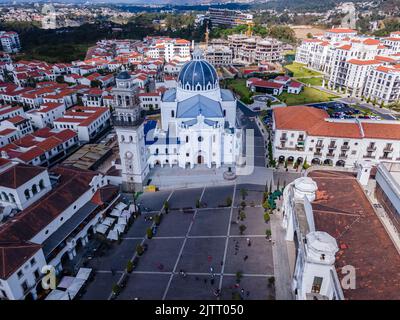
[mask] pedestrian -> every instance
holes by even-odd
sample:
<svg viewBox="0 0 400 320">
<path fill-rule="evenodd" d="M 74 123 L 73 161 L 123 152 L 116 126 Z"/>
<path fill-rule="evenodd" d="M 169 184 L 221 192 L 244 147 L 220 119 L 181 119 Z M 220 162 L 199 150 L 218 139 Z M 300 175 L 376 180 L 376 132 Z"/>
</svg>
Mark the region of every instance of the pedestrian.
<svg viewBox="0 0 400 320">
<path fill-rule="evenodd" d="M 246 296 L 249 297 L 250 293 L 249 291 L 246 291 Z"/>
<path fill-rule="evenodd" d="M 244 258 L 244 260 L 245 262 L 248 258 L 247 254 Z"/>
<path fill-rule="evenodd" d="M 244 289 L 242 287 L 241 292 L 241 294 L 244 294 Z"/>
</svg>

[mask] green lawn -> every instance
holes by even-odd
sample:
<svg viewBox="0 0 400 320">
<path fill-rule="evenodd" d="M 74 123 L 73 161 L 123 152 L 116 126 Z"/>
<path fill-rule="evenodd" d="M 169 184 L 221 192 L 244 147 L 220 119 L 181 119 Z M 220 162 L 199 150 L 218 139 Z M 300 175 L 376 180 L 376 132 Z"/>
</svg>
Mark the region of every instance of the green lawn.
<svg viewBox="0 0 400 320">
<path fill-rule="evenodd" d="M 296 62 L 292 62 L 294 63 L 285 66 L 285 68 L 286 68 L 292 72 L 293 72 L 293 77 L 298 78 L 304 77 L 321 76 L 322 74 L 318 72 L 309 69 L 304 65 Z"/>
<path fill-rule="evenodd" d="M 250 103 L 251 97 L 253 94 L 246 86 L 246 79 L 231 79 L 226 81 L 227 87 L 239 95 L 244 103 Z"/>
<path fill-rule="evenodd" d="M 310 78 L 297 78 L 296 80 L 306 84 L 309 84 L 315 86 L 322 86 L 323 77 L 312 77 Z"/>
<path fill-rule="evenodd" d="M 305 104 L 321 102 L 330 101 L 339 97 L 316 89 L 309 87 L 305 87 L 301 93 L 297 95 L 295 94 L 288 94 L 286 91 L 277 97 L 279 99 L 283 102 L 290 106 L 293 105 L 301 105 Z"/>
</svg>

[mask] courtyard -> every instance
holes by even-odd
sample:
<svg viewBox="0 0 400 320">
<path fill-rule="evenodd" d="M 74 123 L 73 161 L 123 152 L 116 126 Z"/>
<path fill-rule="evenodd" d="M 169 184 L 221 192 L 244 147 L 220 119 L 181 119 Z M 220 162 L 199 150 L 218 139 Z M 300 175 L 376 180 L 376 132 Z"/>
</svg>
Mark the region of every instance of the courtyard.
<svg viewBox="0 0 400 320">
<path fill-rule="evenodd" d="M 264 211 L 261 204 L 264 186 L 247 184 L 175 190 L 141 194 L 137 202 L 145 209 L 123 236 L 120 244 L 115 243 L 103 256 L 89 260 L 89 266 L 95 269 L 95 278 L 87 287 L 82 299 L 107 299 L 111 296 L 112 288 L 121 279 L 129 259 L 134 258 L 136 246 L 142 243 L 147 249 L 138 259 L 137 265 L 127 277 L 124 286 L 116 299 L 122 300 L 143 299 L 159 299 L 176 300 L 193 299 L 197 300 L 228 299 L 275 299 L 274 281 L 273 244 L 266 235 L 266 230 L 271 228 L 270 222 L 266 223 L 263 217 Z M 145 230 L 153 224 L 148 218 L 162 212 L 161 223 L 152 239 L 147 239 Z M 246 206 L 240 220 L 238 215 L 244 193 Z M 165 201 L 170 205 L 167 213 L 161 210 Z M 219 298 L 215 293 L 220 290 Z"/>
</svg>

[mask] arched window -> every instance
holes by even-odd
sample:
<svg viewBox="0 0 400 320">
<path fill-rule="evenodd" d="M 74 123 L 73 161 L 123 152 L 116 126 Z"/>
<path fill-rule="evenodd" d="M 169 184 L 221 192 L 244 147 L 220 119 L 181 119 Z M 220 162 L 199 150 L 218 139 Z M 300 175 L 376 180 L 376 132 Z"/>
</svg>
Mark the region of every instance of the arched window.
<svg viewBox="0 0 400 320">
<path fill-rule="evenodd" d="M 189 141 L 189 136 L 186 136 L 186 143 L 190 142 Z"/>
<path fill-rule="evenodd" d="M 159 149 L 157 148 L 156 147 L 155 153 L 158 154 L 159 153 Z"/>
<path fill-rule="evenodd" d="M 122 105 L 122 97 L 123 96 L 119 95 L 117 97 L 117 103 L 118 105 Z"/>
<path fill-rule="evenodd" d="M 37 185 L 35 183 L 32 187 L 32 193 L 34 194 L 38 193 Z"/>
<path fill-rule="evenodd" d="M 121 142 L 124 142 L 125 140 L 125 139 L 124 135 L 121 135 Z"/>
<path fill-rule="evenodd" d="M 24 194 L 27 201 L 30 197 L 29 191 L 27 188 L 24 192 Z"/>
<path fill-rule="evenodd" d="M 11 202 L 14 203 L 16 202 L 15 199 L 14 195 L 10 193 L 9 196 Z"/>
<path fill-rule="evenodd" d="M 175 113 L 174 110 L 171 110 L 171 117 L 175 117 Z"/>
<path fill-rule="evenodd" d="M 225 118 L 226 114 L 226 109 L 224 109 L 223 111 L 223 115 Z"/>
<path fill-rule="evenodd" d="M 133 142 L 133 136 L 129 136 L 129 142 Z"/>
<path fill-rule="evenodd" d="M 128 106 L 130 105 L 130 97 L 129 96 L 125 96 L 125 105 Z"/>
<path fill-rule="evenodd" d="M 39 182 L 39 186 L 40 190 L 44 189 L 45 185 L 44 187 L 44 182 L 42 178 Z"/>
</svg>

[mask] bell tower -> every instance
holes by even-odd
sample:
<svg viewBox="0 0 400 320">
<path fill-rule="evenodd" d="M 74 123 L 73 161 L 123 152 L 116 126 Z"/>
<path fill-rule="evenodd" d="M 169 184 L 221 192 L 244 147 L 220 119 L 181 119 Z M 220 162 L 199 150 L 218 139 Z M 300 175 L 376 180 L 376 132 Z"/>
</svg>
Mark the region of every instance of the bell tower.
<svg viewBox="0 0 400 320">
<path fill-rule="evenodd" d="M 145 145 L 144 124 L 144 119 L 141 115 L 140 108 L 140 102 L 137 95 L 138 88 L 134 85 L 131 77 L 127 71 L 121 71 L 116 78 L 116 86 L 111 90 L 114 97 L 114 104 L 113 123 L 117 133 L 120 157 L 121 163 L 115 166 L 121 170 L 122 180 L 122 189 L 129 192 L 142 190 L 143 186 L 143 182 L 149 171 L 147 162 L 148 152 Z"/>
</svg>

